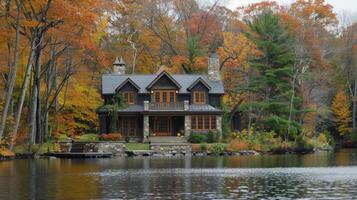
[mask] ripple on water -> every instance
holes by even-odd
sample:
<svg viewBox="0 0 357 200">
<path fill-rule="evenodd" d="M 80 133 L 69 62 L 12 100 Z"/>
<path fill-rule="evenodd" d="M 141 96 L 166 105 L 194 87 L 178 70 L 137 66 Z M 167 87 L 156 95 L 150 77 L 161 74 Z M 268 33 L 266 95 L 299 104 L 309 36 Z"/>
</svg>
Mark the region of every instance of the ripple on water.
<svg viewBox="0 0 357 200">
<path fill-rule="evenodd" d="M 90 173 L 85 175 L 95 176 L 99 178 L 103 185 L 107 185 L 104 192 L 109 195 L 113 195 L 113 191 L 125 191 L 114 194 L 128 198 L 140 198 L 145 199 L 146 197 L 153 196 L 158 199 L 171 197 L 174 199 L 189 199 L 193 198 L 202 199 L 258 199 L 262 198 L 269 199 L 284 199 L 288 198 L 323 199 L 329 198 L 334 199 L 351 199 L 357 195 L 357 167 L 352 167 L 302 168 L 270 168 L 238 169 L 229 168 L 221 169 L 141 169 L 115 170 L 107 170 L 97 173 Z"/>
</svg>

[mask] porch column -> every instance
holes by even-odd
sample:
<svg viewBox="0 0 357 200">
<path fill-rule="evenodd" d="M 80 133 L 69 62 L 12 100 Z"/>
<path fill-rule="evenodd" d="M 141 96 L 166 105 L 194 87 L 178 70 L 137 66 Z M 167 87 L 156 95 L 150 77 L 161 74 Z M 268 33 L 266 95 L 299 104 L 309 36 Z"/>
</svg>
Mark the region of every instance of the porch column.
<svg viewBox="0 0 357 200">
<path fill-rule="evenodd" d="M 220 115 L 219 114 L 216 118 L 216 123 L 217 131 L 219 132 L 220 136 L 221 139 L 222 137 L 222 116 Z"/>
<path fill-rule="evenodd" d="M 148 142 L 147 141 L 149 134 L 149 117 L 148 115 L 144 115 L 143 118 L 143 130 L 144 142 Z"/>
<path fill-rule="evenodd" d="M 188 138 L 190 134 L 191 130 L 191 116 L 189 115 L 185 115 L 185 119 L 184 126 L 185 126 L 184 131 L 185 137 Z"/>
</svg>

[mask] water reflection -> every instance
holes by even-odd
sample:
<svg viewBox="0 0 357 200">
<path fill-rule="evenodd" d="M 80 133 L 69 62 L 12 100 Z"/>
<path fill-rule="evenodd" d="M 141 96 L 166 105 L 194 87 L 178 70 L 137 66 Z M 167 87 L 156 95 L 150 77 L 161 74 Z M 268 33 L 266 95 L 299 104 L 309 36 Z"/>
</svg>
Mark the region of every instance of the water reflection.
<svg viewBox="0 0 357 200">
<path fill-rule="evenodd" d="M 237 157 L 176 157 L 172 158 L 144 157 L 105 159 L 89 159 L 85 160 L 67 159 L 52 159 L 20 160 L 0 162 L 0 199 L 149 199 L 153 198 L 172 199 L 255 199 L 263 198 L 268 199 L 300 198 L 315 199 L 353 199 L 357 194 L 357 151 L 348 149 L 333 153 L 320 153 L 304 155 L 245 156 Z"/>
</svg>

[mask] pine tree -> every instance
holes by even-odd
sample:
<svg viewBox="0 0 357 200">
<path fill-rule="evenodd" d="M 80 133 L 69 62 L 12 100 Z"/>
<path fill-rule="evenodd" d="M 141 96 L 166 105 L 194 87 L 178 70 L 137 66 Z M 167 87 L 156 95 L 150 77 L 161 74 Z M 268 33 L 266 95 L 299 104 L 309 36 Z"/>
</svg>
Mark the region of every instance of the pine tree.
<svg viewBox="0 0 357 200">
<path fill-rule="evenodd" d="M 334 113 L 336 118 L 335 121 L 337 125 L 337 129 L 338 129 L 340 135 L 343 136 L 352 133 L 352 129 L 350 126 L 352 120 L 349 102 L 348 98 L 344 92 L 340 91 L 341 92 L 338 92 L 333 100 L 332 106 L 332 110 Z"/>
<path fill-rule="evenodd" d="M 254 58 L 249 61 L 252 69 L 251 75 L 248 83 L 238 87 L 238 91 L 251 93 L 254 97 L 254 100 L 249 102 L 242 106 L 245 111 L 249 111 L 251 116 L 253 115 L 255 126 L 262 130 L 268 129 L 273 130 L 288 139 L 287 132 L 290 123 L 290 135 L 295 138 L 300 131 L 300 124 L 296 122 L 293 117 L 289 122 L 289 104 L 292 92 L 291 86 L 291 82 L 293 74 L 293 68 L 295 57 L 293 52 L 294 38 L 289 34 L 288 27 L 281 24 L 279 15 L 268 11 L 253 17 L 247 21 L 250 31 L 246 33 L 247 37 L 253 41 L 262 55 Z M 294 97 L 293 115 L 299 112 L 298 107 L 301 102 L 300 98 Z"/>
</svg>

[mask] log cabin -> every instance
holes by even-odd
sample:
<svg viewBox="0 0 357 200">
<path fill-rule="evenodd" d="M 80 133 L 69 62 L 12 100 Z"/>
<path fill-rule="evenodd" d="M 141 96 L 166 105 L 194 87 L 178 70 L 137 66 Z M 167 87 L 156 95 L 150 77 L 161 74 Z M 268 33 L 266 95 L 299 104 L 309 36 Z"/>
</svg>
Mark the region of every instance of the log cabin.
<svg viewBox="0 0 357 200">
<path fill-rule="evenodd" d="M 221 134 L 222 130 L 222 119 L 221 100 L 224 93 L 224 87 L 220 76 L 219 63 L 219 59 L 217 53 L 212 53 L 209 58 L 207 74 L 171 74 L 164 70 L 160 71 L 155 74 L 126 74 L 125 62 L 121 59 L 115 59 L 112 74 L 102 74 L 102 97 L 104 100 L 104 106 L 112 103 L 115 96 L 120 94 L 123 100 L 127 105 L 123 108 L 117 108 L 117 118 L 113 118 L 107 109 L 98 109 L 99 124 L 100 134 L 107 134 L 112 132 L 119 133 L 128 141 L 136 140 L 146 142 L 150 137 L 161 136 L 175 136 L 188 137 L 192 132 L 199 133 L 217 132 Z M 115 130 L 111 130 L 114 124 Z"/>
</svg>

